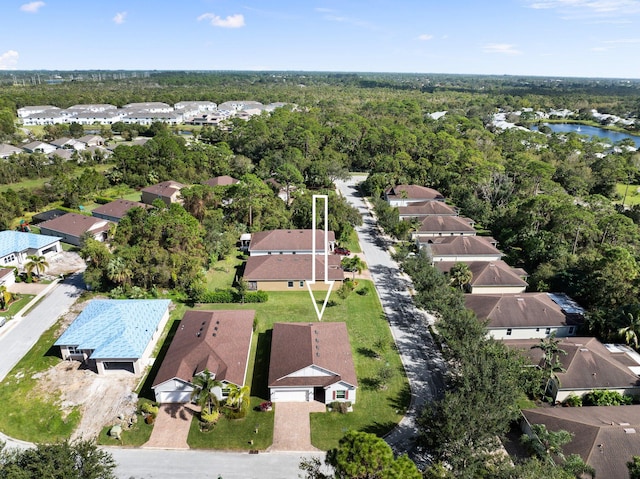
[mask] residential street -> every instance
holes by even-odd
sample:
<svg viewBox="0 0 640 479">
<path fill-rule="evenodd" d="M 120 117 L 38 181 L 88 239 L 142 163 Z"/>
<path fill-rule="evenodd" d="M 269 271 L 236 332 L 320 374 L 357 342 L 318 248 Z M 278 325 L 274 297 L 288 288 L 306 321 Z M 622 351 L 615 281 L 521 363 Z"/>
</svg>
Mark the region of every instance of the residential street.
<svg viewBox="0 0 640 479">
<path fill-rule="evenodd" d="M 411 387 L 412 399 L 410 408 L 397 428 L 387 435 L 385 439 L 397 453 L 406 453 L 422 467 L 424 462 L 421 452 L 416 446 L 417 429 L 415 420 L 423 405 L 443 392 L 444 385 L 443 381 L 444 365 L 441 355 L 426 326 L 426 319 L 423 313 L 416 308 L 409 292 L 412 287 L 411 280 L 401 272 L 399 266 L 391 257 L 387 249 L 387 240 L 380 234 L 375 221 L 355 185 L 361 180 L 353 176 L 349 181 L 336 181 L 337 187 L 350 203 L 359 210 L 363 217 L 363 225 L 357 231 L 366 262 L 373 279 L 403 362 Z"/>
</svg>

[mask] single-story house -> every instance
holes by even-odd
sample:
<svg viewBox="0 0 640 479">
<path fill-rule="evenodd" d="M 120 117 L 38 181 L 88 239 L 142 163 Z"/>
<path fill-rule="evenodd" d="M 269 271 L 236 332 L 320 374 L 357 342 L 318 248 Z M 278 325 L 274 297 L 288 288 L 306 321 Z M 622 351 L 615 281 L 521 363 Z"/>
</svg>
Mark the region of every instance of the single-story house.
<svg viewBox="0 0 640 479">
<path fill-rule="evenodd" d="M 528 275 L 523 269 L 517 268 L 513 268 L 503 261 L 499 260 L 490 262 L 482 261 L 477 261 L 465 262 L 468 266 L 472 274 L 472 278 L 466 291 L 472 294 L 515 294 L 525 292 L 528 285 L 525 279 Z M 447 275 L 456 262 L 441 261 L 434 263 L 434 266 Z"/>
<path fill-rule="evenodd" d="M 99 375 L 112 371 L 126 371 L 139 375 L 148 364 L 152 352 L 168 320 L 171 301 L 163 299 L 145 300 L 123 300 L 97 299 L 91 301 L 54 344 L 60 348 L 63 360 L 76 360 L 85 362 L 91 367 L 95 366 Z"/>
<path fill-rule="evenodd" d="M 192 379 L 206 370 L 210 372 L 215 380 L 220 381 L 223 386 L 215 388 L 214 392 L 219 400 L 226 396 L 225 386 L 231 384 L 241 387 L 245 385 L 253 330 L 255 311 L 251 310 L 226 311 L 204 311 L 187 311 L 183 317 L 155 378 L 152 386 L 157 403 L 185 403 L 191 401 L 191 395 L 194 389 Z"/>
<path fill-rule="evenodd" d="M 53 160 L 55 156 L 66 161 L 70 161 L 74 159 L 79 158 L 77 150 L 73 149 L 68 149 L 58 148 L 53 152 L 48 155 L 48 158 Z"/>
<path fill-rule="evenodd" d="M 487 327 L 489 335 L 496 339 L 530 339 L 550 337 L 554 333 L 556 337 L 575 336 L 584 318 L 581 314 L 565 313 L 561 305 L 555 302 L 552 295 L 545 293 L 523 293 L 521 294 L 471 294 L 465 295 L 465 306 L 476 314 L 479 320 L 488 322 Z"/>
<path fill-rule="evenodd" d="M 106 241 L 109 230 L 114 223 L 100 218 L 73 213 L 68 213 L 62 216 L 40 223 L 39 227 L 42 234 L 55 235 L 60 236 L 62 241 L 77 246 L 81 246 L 81 237 L 88 232 L 98 241 Z"/>
<path fill-rule="evenodd" d="M 67 212 L 59 209 L 51 209 L 53 210 L 48 210 L 44 212 L 38 213 L 32 216 L 31 223 L 35 225 L 67 214 Z"/>
<path fill-rule="evenodd" d="M 313 323 L 275 323 L 273 327 L 268 383 L 271 402 L 298 402 L 317 401 L 327 404 L 335 401 L 356 403 L 357 381 L 346 324 L 342 322 L 315 322 Z"/>
<path fill-rule="evenodd" d="M 86 145 L 82 142 L 76 139 L 66 137 L 62 137 L 55 140 L 51 141 L 51 144 L 55 146 L 59 149 L 65 148 L 69 148 L 77 150 L 82 150 L 86 148 Z"/>
<path fill-rule="evenodd" d="M 9 157 L 13 155 L 16 155 L 23 152 L 23 150 L 14 146 L 9 144 L 3 143 L 4 144 L 0 144 L 0 158 L 4 159 Z"/>
<path fill-rule="evenodd" d="M 151 206 L 147 204 L 139 202 L 126 200 L 122 199 L 118 199 L 95 208 L 92 212 L 92 216 L 117 223 L 124 217 L 129 210 L 138 207 L 145 209 L 151 208 Z"/>
<path fill-rule="evenodd" d="M 0 232 L 0 267 L 13 266 L 21 266 L 28 262 L 27 256 L 33 255 L 48 257 L 62 251 L 60 243 L 61 238 L 57 236 L 40 235 L 32 233 L 7 230 Z"/>
<path fill-rule="evenodd" d="M 99 135 L 85 135 L 79 138 L 78 137 L 78 141 L 83 143 L 84 144 L 88 147 L 99 146 L 103 146 L 104 144 L 104 138 Z"/>
<path fill-rule="evenodd" d="M 413 240 L 417 239 L 447 236 L 475 236 L 476 232 L 474 225 L 474 221 L 468 218 L 458 216 L 446 215 L 430 215 L 419 219 L 419 224 L 415 230 L 410 233 Z"/>
<path fill-rule="evenodd" d="M 227 186 L 239 183 L 239 180 L 232 177 L 228 175 L 224 175 L 222 176 L 214 177 L 204 182 L 204 184 L 212 187 L 219 186 Z"/>
<path fill-rule="evenodd" d="M 303 229 L 291 230 L 279 229 L 253 233 L 251 239 L 248 250 L 250 256 L 281 254 L 312 254 L 312 229 Z M 332 252 L 335 246 L 335 233 L 332 231 L 328 231 L 326 241 L 324 231 L 320 230 L 316 230 L 316 254 L 322 254 L 326 250 Z"/>
<path fill-rule="evenodd" d="M 496 246 L 496 242 L 493 238 L 485 236 L 448 236 L 444 237 L 418 238 L 417 243 L 420 248 L 424 248 L 428 256 L 432 262 L 434 264 L 440 261 L 455 262 L 487 261 L 497 261 L 501 259 L 503 254 Z"/>
<path fill-rule="evenodd" d="M 172 180 L 166 181 L 141 189 L 141 202 L 151 205 L 155 199 L 160 199 L 168 206 L 172 203 L 182 203 L 182 199 L 179 191 L 187 186 L 183 184 Z"/>
<path fill-rule="evenodd" d="M 458 211 L 453 207 L 448 205 L 444 202 L 440 201 L 421 201 L 408 204 L 407 206 L 398 206 L 399 218 L 403 220 L 421 219 L 426 216 L 438 215 L 439 216 L 458 216 Z"/>
<path fill-rule="evenodd" d="M 629 471 L 626 464 L 631 461 L 633 456 L 639 455 L 640 447 L 640 405 L 621 406 L 562 407 L 527 409 L 522 411 L 524 419 L 522 428 L 525 433 L 531 434 L 531 424 L 544 424 L 549 431 L 565 430 L 573 434 L 573 439 L 561 448 L 566 456 L 577 454 L 589 465 L 595 469 L 596 477 L 610 479 L 629 479 Z"/>
<path fill-rule="evenodd" d="M 248 283 L 248 290 L 283 291 L 306 288 L 306 282 L 312 280 L 312 261 L 313 255 L 305 254 L 284 254 L 280 255 L 270 255 L 250 256 L 246 261 L 243 279 Z M 327 281 L 344 282 L 344 272 L 341 266 L 341 257 L 332 254 L 328 256 Z M 313 288 L 319 290 L 329 288 L 324 283 L 324 256 L 315 254 L 316 270 L 316 284 Z"/>
<path fill-rule="evenodd" d="M 35 141 L 27 144 L 23 146 L 24 150 L 29 153 L 41 152 L 42 153 L 47 154 L 51 153 L 57 149 L 57 147 L 48 143 L 43 142 L 39 141 Z"/>
<path fill-rule="evenodd" d="M 15 284 L 15 276 L 14 269 L 10 268 L 0 268 L 0 286 L 4 286 L 8 289 Z"/>
<path fill-rule="evenodd" d="M 549 393 L 555 401 L 561 402 L 571 395 L 581 396 L 595 389 L 605 389 L 623 394 L 636 396 L 640 394 L 640 356 L 629 346 L 618 344 L 604 344 L 592 337 L 565 337 L 559 338 L 558 348 L 567 354 L 560 353 L 557 358 L 561 364 L 562 370 L 555 373 L 557 377 L 550 385 Z M 504 341 L 507 346 L 521 351 L 532 365 L 543 367 L 544 358 L 542 349 L 532 347 L 540 344 L 540 340 L 529 339 Z"/>
<path fill-rule="evenodd" d="M 439 201 L 444 202 L 445 198 L 441 193 L 434 189 L 417 185 L 398 185 L 388 188 L 385 192 L 385 200 L 392 206 L 400 207 L 403 206 L 407 206 L 414 203 L 429 201 Z"/>
</svg>

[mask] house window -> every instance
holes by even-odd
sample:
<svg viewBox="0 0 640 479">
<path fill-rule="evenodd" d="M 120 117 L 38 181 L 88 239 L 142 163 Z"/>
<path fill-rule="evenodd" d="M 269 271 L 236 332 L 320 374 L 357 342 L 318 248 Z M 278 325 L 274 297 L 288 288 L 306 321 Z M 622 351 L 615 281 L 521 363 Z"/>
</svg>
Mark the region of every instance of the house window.
<svg viewBox="0 0 640 479">
<path fill-rule="evenodd" d="M 574 334 L 575 327 L 574 329 L 574 327 L 570 327 L 569 330 L 569 334 Z"/>
<path fill-rule="evenodd" d="M 540 330 L 540 328 L 536 328 L 536 332 L 539 332 Z"/>
<path fill-rule="evenodd" d="M 551 328 L 546 328 L 545 333 L 545 334 L 549 335 L 551 332 Z"/>
<path fill-rule="evenodd" d="M 289 289 L 290 288 L 293 288 L 293 281 L 288 281 L 287 285 Z"/>
<path fill-rule="evenodd" d="M 335 398 L 338 399 L 347 399 L 347 391 L 345 390 L 337 390 L 336 393 Z"/>
<path fill-rule="evenodd" d="M 15 261 L 15 256 L 14 254 L 10 254 L 4 258 L 4 263 L 6 264 Z"/>
<path fill-rule="evenodd" d="M 230 388 L 228 387 L 224 387 L 226 388 L 222 388 L 221 393 L 224 398 L 228 397 L 230 392 Z"/>
<path fill-rule="evenodd" d="M 506 332 L 506 335 L 509 336 L 512 334 L 512 329 L 510 328 L 508 328 Z"/>
<path fill-rule="evenodd" d="M 68 346 L 67 348 L 70 356 L 71 355 L 79 355 L 80 353 L 80 352 L 77 347 L 78 346 Z"/>
<path fill-rule="evenodd" d="M 248 284 L 248 288 L 250 291 L 254 291 L 257 290 L 257 282 L 255 281 L 249 281 Z"/>
<path fill-rule="evenodd" d="M 299 281 L 299 286 L 300 288 L 304 287 L 304 281 Z"/>
</svg>

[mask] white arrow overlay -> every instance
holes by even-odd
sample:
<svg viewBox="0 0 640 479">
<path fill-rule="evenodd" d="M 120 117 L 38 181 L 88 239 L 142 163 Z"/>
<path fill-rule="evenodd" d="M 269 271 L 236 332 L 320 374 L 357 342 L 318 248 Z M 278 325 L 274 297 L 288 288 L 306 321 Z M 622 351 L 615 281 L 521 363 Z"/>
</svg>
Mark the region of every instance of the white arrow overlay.
<svg viewBox="0 0 640 479">
<path fill-rule="evenodd" d="M 307 287 L 311 297 L 313 305 L 319 321 L 321 321 L 330 295 L 335 281 L 329 281 L 328 276 L 328 257 L 329 253 L 328 248 L 328 195 L 313 195 L 312 204 L 312 277 L 310 281 L 307 281 Z M 316 230 L 317 218 L 316 199 L 324 199 L 324 232 L 322 249 L 324 258 L 324 284 L 329 285 L 328 290 L 321 309 L 319 309 L 312 291 L 311 286 L 316 283 L 316 254 L 317 248 L 316 239 Z"/>
</svg>

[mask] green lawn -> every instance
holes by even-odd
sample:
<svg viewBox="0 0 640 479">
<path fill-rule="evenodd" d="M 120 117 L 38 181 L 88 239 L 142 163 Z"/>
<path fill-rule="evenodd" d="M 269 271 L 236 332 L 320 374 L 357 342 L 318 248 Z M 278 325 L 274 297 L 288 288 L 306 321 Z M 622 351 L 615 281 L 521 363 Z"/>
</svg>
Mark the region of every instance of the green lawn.
<svg viewBox="0 0 640 479">
<path fill-rule="evenodd" d="M 346 321 L 349 332 L 356 371 L 360 382 L 354 412 L 348 414 L 330 413 L 311 414 L 312 442 L 316 447 L 325 450 L 335 446 L 346 430 L 353 429 L 384 435 L 398 423 L 409 403 L 408 385 L 400 359 L 392 344 L 392 336 L 371 282 L 361 280 L 355 290 L 366 289 L 369 294 L 363 295 L 353 292 L 343 301 L 333 292 L 331 297 L 335 304 L 327 307 L 322 321 Z M 267 379 L 270 349 L 270 333 L 274 322 L 297 322 L 318 321 L 307 290 L 294 292 L 269 292 L 269 302 L 258 304 L 224 304 L 202 305 L 196 309 L 256 309 L 256 325 L 247 380 L 251 383 L 252 406 L 269 399 Z M 249 442 L 253 425 L 266 417 L 265 413 L 251 411 L 244 422 L 231 421 L 229 427 L 235 424 L 248 424 L 239 429 L 237 438 L 232 434 L 215 434 L 216 430 L 228 427 L 223 419 L 211 433 L 200 433 L 196 424 L 192 426 L 188 442 L 193 447 L 229 449 L 243 449 L 260 448 L 256 438 L 252 447 Z M 385 369 L 390 376 L 382 389 L 375 388 L 381 369 Z M 378 339 L 384 340 L 390 346 L 385 350 L 379 350 Z M 318 301 L 322 294 L 318 293 Z"/>
<path fill-rule="evenodd" d="M 12 302 L 8 310 L 4 311 L 0 311 L 0 317 L 13 317 L 25 306 L 33 299 L 35 295 L 19 294 L 20 298 L 13 302 Z"/>
<path fill-rule="evenodd" d="M 622 203 L 622 199 L 625 198 L 624 204 L 628 206 L 632 206 L 640 203 L 640 185 L 628 185 L 628 190 L 626 184 L 616 184 L 616 192 L 620 198 L 619 203 Z M 626 199 L 625 196 L 625 191 L 626 193 Z"/>
<path fill-rule="evenodd" d="M 345 247 L 349 250 L 354 253 L 358 253 L 362 252 L 359 242 L 357 234 L 354 229 L 351 233 L 347 241 L 343 241 L 339 242 L 341 247 Z"/>
<path fill-rule="evenodd" d="M 36 442 L 53 442 L 67 439 L 80 422 L 80 412 L 77 408 L 64 417 L 57 405 L 57 398 L 52 396 L 46 391 L 41 391 L 36 387 L 37 381 L 33 376 L 52 367 L 62 360 L 54 352 L 53 344 L 58 336 L 60 326 L 59 322 L 41 336 L 40 340 L 33 347 L 7 376 L 0 386 L 0 404 L 2 404 L 2 413 L 0 417 L 0 430 L 8 436 L 27 441 Z"/>
<path fill-rule="evenodd" d="M 137 421 L 131 428 L 123 428 L 121 435 L 121 440 L 119 441 L 109 436 L 108 433 L 112 426 L 106 426 L 99 435 L 96 441 L 99 445 L 121 446 L 138 447 L 146 443 L 149 439 L 153 429 L 153 425 L 146 424 L 142 416 L 138 414 Z"/>
<path fill-rule="evenodd" d="M 206 287 L 208 290 L 225 289 L 232 287 L 235 278 L 239 271 L 239 269 L 243 262 L 240 255 L 231 255 L 225 259 L 219 261 L 210 267 L 206 274 Z"/>
</svg>

